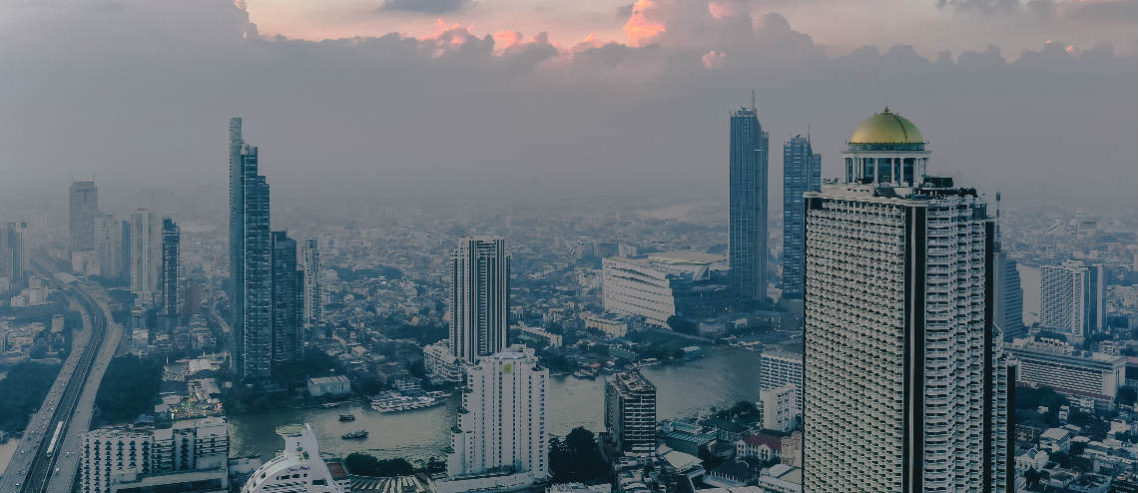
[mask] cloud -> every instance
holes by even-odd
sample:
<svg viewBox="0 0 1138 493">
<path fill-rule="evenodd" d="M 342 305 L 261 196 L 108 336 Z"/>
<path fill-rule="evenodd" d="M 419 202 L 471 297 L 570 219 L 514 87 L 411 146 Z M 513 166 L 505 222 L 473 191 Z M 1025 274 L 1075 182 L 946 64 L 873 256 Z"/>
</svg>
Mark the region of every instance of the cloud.
<svg viewBox="0 0 1138 493">
<path fill-rule="evenodd" d="M 395 11 L 414 12 L 426 14 L 438 14 L 451 13 L 461 11 L 467 8 L 473 4 L 473 0 L 385 0 L 379 8 L 379 10 L 390 11 Z"/>
<path fill-rule="evenodd" d="M 651 198 L 720 200 L 725 190 L 727 111 L 748 101 L 751 88 L 757 89 L 760 119 L 772 138 L 771 184 L 780 182 L 780 142 L 810 127 L 827 176 L 834 176 L 843 143 L 856 122 L 887 104 L 916 122 L 931 143 L 935 172 L 951 172 L 986 191 L 1002 188 L 1007 198 L 1068 194 L 1133 197 L 1138 157 L 1138 60 L 1130 53 L 1117 54 L 1108 46 L 1063 40 L 1022 53 L 995 47 L 931 59 L 919 55 L 920 46 L 872 47 L 833 57 L 781 14 L 744 11 L 717 19 L 703 2 L 656 0 L 641 7 L 645 22 L 663 27 L 651 42 L 614 41 L 593 35 L 561 49 L 546 36 L 509 29 L 487 33 L 451 19 L 437 21 L 429 35 L 396 35 L 316 41 L 260 36 L 246 13 L 227 0 L 119 0 L 127 6 L 112 14 L 53 9 L 23 10 L 0 30 L 5 68 L 21 77 L 0 78 L 0 92 L 6 95 L 0 124 L 0 176 L 20 178 L 0 181 L 0 201 L 32 196 L 25 206 L 55 207 L 69 177 L 97 174 L 109 210 L 139 207 L 143 190 L 192 190 L 208 217 L 223 217 L 225 198 L 225 120 L 233 114 L 245 117 L 249 142 L 261 146 L 262 166 L 273 188 L 274 218 L 284 226 L 295 210 L 334 209 L 357 214 L 373 202 L 428 204 L 460 198 L 571 197 L 576 201 Z"/>
<path fill-rule="evenodd" d="M 986 12 L 986 13 L 1015 11 L 1023 7 L 1019 0 L 937 0 L 937 6 L 940 8 L 950 8 L 960 10 Z"/>
<path fill-rule="evenodd" d="M 632 12 L 623 28 L 629 42 L 634 46 L 639 46 L 650 43 L 667 30 L 663 23 L 652 19 L 656 8 L 654 0 L 637 0 L 632 7 Z"/>
<path fill-rule="evenodd" d="M 1058 8 L 1064 18 L 1077 21 L 1112 23 L 1121 23 L 1133 26 L 1138 8 L 1138 0 L 1067 0 L 1059 3 Z"/>
</svg>

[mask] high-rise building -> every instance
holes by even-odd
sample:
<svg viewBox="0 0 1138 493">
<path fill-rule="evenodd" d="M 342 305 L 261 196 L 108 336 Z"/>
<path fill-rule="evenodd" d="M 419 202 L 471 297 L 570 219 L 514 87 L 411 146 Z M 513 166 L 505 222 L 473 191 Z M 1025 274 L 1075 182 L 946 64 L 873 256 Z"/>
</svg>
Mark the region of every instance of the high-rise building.
<svg viewBox="0 0 1138 493">
<path fill-rule="evenodd" d="M 765 429 L 786 432 L 790 431 L 797 427 L 801 419 L 800 402 L 801 393 L 798 387 L 792 384 L 788 384 L 773 388 L 760 390 L 759 397 L 757 404 L 760 416 L 761 426 Z"/>
<path fill-rule="evenodd" d="M 762 130 L 755 107 L 741 108 L 732 113 L 730 120 L 729 213 L 729 242 L 728 246 L 731 288 L 738 302 L 764 301 L 766 294 L 767 223 L 768 207 L 768 134 Z"/>
<path fill-rule="evenodd" d="M 233 363 L 235 371 L 244 380 L 259 380 L 268 378 L 271 373 L 272 347 L 272 285 L 269 187 L 264 176 L 259 175 L 258 160 L 258 148 L 244 143 L 242 133 L 242 119 L 233 117 L 229 123 L 230 207 L 230 268 L 232 292 L 230 300 L 233 311 L 230 324 L 234 351 Z"/>
<path fill-rule="evenodd" d="M 656 387 L 637 370 L 632 370 L 614 374 L 607 378 L 605 384 L 605 427 L 617 449 L 626 453 L 652 453 L 656 447 L 657 401 Z"/>
<path fill-rule="evenodd" d="M 100 428 L 83 433 L 81 447 L 79 489 L 80 493 L 113 493 L 121 491 L 198 491 L 208 493 L 220 493 L 228 491 L 228 470 L 229 436 L 226 418 L 209 417 L 175 421 L 167 427 L 156 428 L 123 426 Z"/>
<path fill-rule="evenodd" d="M 1072 343 L 1078 345 L 1093 334 L 1101 333 L 1105 326 L 1104 278 L 1102 265 L 1085 263 L 1080 261 L 1069 261 L 1059 265 L 1042 266 L 1041 271 L 1041 324 L 1043 328 L 1053 330 L 1065 336 Z"/>
<path fill-rule="evenodd" d="M 1008 408 L 1010 370 L 993 318 L 994 222 L 988 218 L 986 204 L 974 189 L 954 187 L 951 179 L 924 176 L 930 154 L 915 124 L 887 110 L 861 122 L 851 137 L 844 157 L 846 182 L 806 193 L 804 478 L 803 493 L 843 491 L 953 491 L 990 492 L 1010 490 L 1009 461 L 1011 438 Z"/>
<path fill-rule="evenodd" d="M 458 413 L 447 464 L 447 479 L 436 484 L 438 493 L 447 493 L 491 489 L 510 492 L 546 479 L 548 475 L 548 434 L 546 426 L 546 396 L 549 376 L 548 370 L 540 367 L 534 350 L 516 344 L 496 354 L 482 356 L 478 363 L 467 367 L 467 386 L 462 398 L 462 410 Z"/>
<path fill-rule="evenodd" d="M 304 326 L 311 327 L 320 325 L 323 318 L 323 288 L 321 280 L 321 264 L 318 238 L 308 238 L 304 240 L 303 259 L 303 275 L 304 279 L 303 294 Z"/>
<path fill-rule="evenodd" d="M 250 477 L 241 489 L 241 493 L 345 493 L 351 490 L 349 481 L 341 467 L 337 467 L 339 474 L 334 473 L 327 462 L 322 458 L 317 439 L 309 424 L 294 424 L 277 427 L 276 432 L 285 440 L 285 446 L 277 456 L 260 466 Z"/>
<path fill-rule="evenodd" d="M 810 138 L 797 135 L 784 144 L 783 169 L 783 243 L 782 266 L 782 299 L 802 299 L 805 240 L 804 234 L 805 220 L 805 210 L 803 204 L 803 192 L 819 191 L 821 184 L 821 155 L 813 152 Z"/>
<path fill-rule="evenodd" d="M 303 315 L 300 308 L 302 297 L 301 289 L 303 273 L 297 269 L 297 243 L 288 237 L 285 231 L 273 231 L 272 237 L 272 344 L 274 361 L 297 361 L 300 357 L 303 343 L 300 331 Z"/>
<path fill-rule="evenodd" d="M 795 353 L 774 349 L 763 351 L 760 355 L 760 390 L 768 390 L 777 389 L 789 385 L 795 386 L 799 395 L 798 409 L 802 409 L 804 405 L 804 383 L 803 354 Z"/>
<path fill-rule="evenodd" d="M 1000 235 L 1000 213 L 999 204 L 1001 195 L 997 192 L 996 197 L 997 205 L 995 239 L 994 243 L 996 267 L 995 286 L 995 315 L 996 325 L 1000 330 L 1007 342 L 1026 335 L 1026 330 L 1023 321 L 1023 293 L 1016 261 L 1010 258 L 1007 253 L 1003 250 Z"/>
<path fill-rule="evenodd" d="M 132 229 L 130 220 L 122 220 L 119 227 L 119 231 L 121 231 L 120 249 L 121 257 L 119 262 L 120 268 L 120 274 L 119 279 L 125 284 L 129 284 L 132 277 L 133 240 Z"/>
<path fill-rule="evenodd" d="M 504 237 L 465 237 L 451 253 L 450 332 L 450 346 L 456 357 L 467 363 L 475 363 L 479 358 L 504 350 L 507 346 L 509 311 L 509 268 L 510 260 Z"/>
<path fill-rule="evenodd" d="M 27 228 L 26 223 L 14 222 L 4 225 L 0 225 L 0 278 L 7 279 L 12 286 L 22 283 L 27 274 L 29 260 L 27 254 Z"/>
<path fill-rule="evenodd" d="M 69 196 L 70 200 L 70 251 L 77 251 L 94 250 L 94 221 L 99 212 L 97 187 L 93 181 L 76 181 L 71 184 Z"/>
<path fill-rule="evenodd" d="M 183 304 L 182 286 L 180 282 L 181 276 L 180 253 L 180 230 L 178 226 L 170 217 L 162 219 L 161 267 L 159 273 L 159 286 L 161 294 L 160 307 L 160 315 L 174 323 L 180 317 Z"/>
<path fill-rule="evenodd" d="M 123 227 L 124 223 L 108 214 L 97 217 L 95 223 L 95 255 L 99 266 L 100 276 L 113 280 L 121 279 L 124 271 L 123 239 L 124 235 Z"/>
<path fill-rule="evenodd" d="M 153 214 L 145 209 L 140 209 L 131 214 L 131 266 L 130 271 L 131 277 L 130 290 L 136 297 L 136 303 L 149 304 L 153 302 L 153 297 L 157 288 L 157 265 L 154 259 L 155 248 L 154 243 L 155 224 Z"/>
</svg>

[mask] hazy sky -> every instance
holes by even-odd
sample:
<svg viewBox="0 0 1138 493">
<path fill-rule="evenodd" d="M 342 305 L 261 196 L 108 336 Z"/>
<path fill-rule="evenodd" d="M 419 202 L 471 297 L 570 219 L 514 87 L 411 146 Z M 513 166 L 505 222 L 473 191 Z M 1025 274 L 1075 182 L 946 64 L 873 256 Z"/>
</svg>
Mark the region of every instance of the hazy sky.
<svg viewBox="0 0 1138 493">
<path fill-rule="evenodd" d="M 778 198 L 782 142 L 809 127 L 827 175 L 835 175 L 843 143 L 858 122 L 887 104 L 919 125 L 933 150 L 932 172 L 953 174 L 988 191 L 1003 189 L 1009 201 L 1019 197 L 1076 195 L 1133 199 L 1138 188 L 1138 0 L 864 0 L 712 0 L 567 1 L 517 0 L 238 0 L 0 0 L 0 202 L 15 198 L 25 205 L 63 201 L 70 178 L 96 175 L 105 204 L 129 207 L 140 189 L 155 195 L 174 189 L 206 202 L 223 203 L 226 183 L 226 119 L 245 116 L 248 142 L 261 146 L 261 165 L 278 204 L 318 207 L 350 197 L 381 200 L 465 196 L 600 196 L 722 198 L 726 195 L 728 114 L 757 90 L 760 121 L 771 136 L 772 197 Z"/>
</svg>

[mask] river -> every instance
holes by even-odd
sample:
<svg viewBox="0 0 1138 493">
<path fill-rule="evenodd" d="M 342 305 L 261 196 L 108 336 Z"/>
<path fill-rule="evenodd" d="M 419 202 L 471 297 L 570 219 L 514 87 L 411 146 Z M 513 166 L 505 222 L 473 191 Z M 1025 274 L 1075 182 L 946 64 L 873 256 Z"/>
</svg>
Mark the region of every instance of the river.
<svg viewBox="0 0 1138 493">
<path fill-rule="evenodd" d="M 254 455 L 269 459 L 284 443 L 273 431 L 278 425 L 293 423 L 310 423 L 316 432 L 322 451 L 340 456 L 359 451 L 368 451 L 381 458 L 402 457 L 416 459 L 443 456 L 442 449 L 449 445 L 449 431 L 455 422 L 455 412 L 459 401 L 456 395 L 447 405 L 408 413 L 380 414 L 357 404 L 330 409 L 283 410 L 230 417 L 231 456 Z M 721 407 L 742 400 L 757 401 L 759 388 L 759 353 L 726 347 L 705 347 L 706 357 L 676 365 L 644 368 L 644 375 L 657 386 L 659 419 L 685 416 L 717 405 Z M 550 434 L 563 436 L 575 427 L 583 426 L 595 432 L 603 430 L 604 379 L 582 380 L 571 377 L 552 377 L 547 396 L 547 417 Z M 369 438 L 361 440 L 342 440 L 339 435 L 358 429 L 369 430 Z M 357 417 L 354 422 L 339 422 L 338 416 L 349 412 Z"/>
</svg>

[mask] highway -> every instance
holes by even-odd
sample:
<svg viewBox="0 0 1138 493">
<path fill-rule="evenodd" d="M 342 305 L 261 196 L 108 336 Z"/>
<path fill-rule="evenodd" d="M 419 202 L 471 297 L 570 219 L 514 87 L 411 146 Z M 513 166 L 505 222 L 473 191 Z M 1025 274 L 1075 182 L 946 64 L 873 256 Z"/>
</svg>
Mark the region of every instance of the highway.
<svg viewBox="0 0 1138 493">
<path fill-rule="evenodd" d="M 85 388 L 106 339 L 108 325 L 105 311 L 83 286 L 73 283 L 66 287 L 41 263 L 33 263 L 34 269 L 56 290 L 62 292 L 79 305 L 83 313 L 85 327 L 90 327 L 85 346 L 81 348 L 78 356 L 70 355 L 58 379 L 42 405 L 40 411 L 34 415 L 20 444 L 20 449 L 14 456 L 0 482 L 0 491 L 26 493 L 47 491 L 49 484 L 59 473 L 57 462 L 62 455 L 66 457 L 73 468 L 75 463 L 74 450 L 66 450 L 64 444 L 70 438 L 86 430 L 88 422 L 79 423 L 72 430 L 72 423 Z M 70 469 L 68 477 L 74 478 L 74 469 Z M 55 430 L 59 431 L 56 440 L 52 440 Z M 97 380 L 92 386 L 98 388 Z"/>
</svg>

